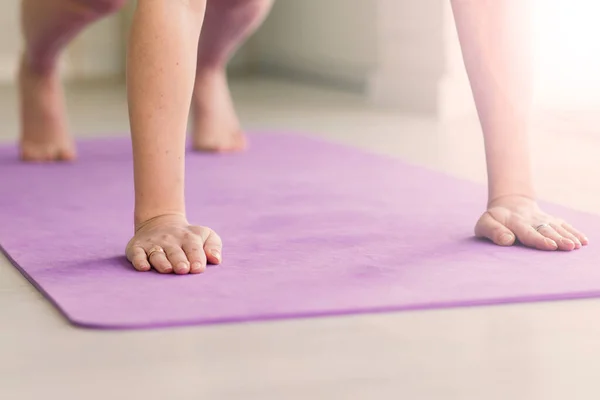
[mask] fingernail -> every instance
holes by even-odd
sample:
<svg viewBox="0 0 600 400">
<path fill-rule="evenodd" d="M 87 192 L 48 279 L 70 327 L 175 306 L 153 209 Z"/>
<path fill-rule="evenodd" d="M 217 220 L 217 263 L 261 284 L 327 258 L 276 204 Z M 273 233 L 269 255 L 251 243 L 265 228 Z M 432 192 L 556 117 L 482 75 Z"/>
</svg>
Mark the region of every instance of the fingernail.
<svg viewBox="0 0 600 400">
<path fill-rule="evenodd" d="M 571 247 L 571 246 L 575 247 L 577 245 L 572 240 L 564 238 L 563 239 L 562 237 L 561 242 L 564 246 L 568 246 Z"/>
<path fill-rule="evenodd" d="M 559 248 L 558 247 L 557 243 L 553 240 L 548 238 L 545 239 L 546 243 L 547 243 L 555 249 Z"/>
<path fill-rule="evenodd" d="M 508 234 L 504 233 L 506 234 L 502 234 L 500 238 L 500 243 L 503 245 L 507 245 L 511 244 L 513 240 L 513 236 L 510 234 Z"/>
<path fill-rule="evenodd" d="M 589 239 L 587 237 L 583 237 L 584 244 L 585 243 L 589 243 Z"/>
<path fill-rule="evenodd" d="M 187 272 L 188 268 L 188 264 L 184 262 L 180 262 L 176 267 L 176 271 L 179 272 Z"/>
<path fill-rule="evenodd" d="M 221 259 L 221 255 L 219 251 L 215 249 L 213 249 L 212 251 L 211 249 L 211 253 L 220 263 Z"/>
<path fill-rule="evenodd" d="M 191 269 L 195 271 L 201 270 L 202 268 L 202 264 L 199 262 L 196 262 L 192 263 Z"/>
</svg>

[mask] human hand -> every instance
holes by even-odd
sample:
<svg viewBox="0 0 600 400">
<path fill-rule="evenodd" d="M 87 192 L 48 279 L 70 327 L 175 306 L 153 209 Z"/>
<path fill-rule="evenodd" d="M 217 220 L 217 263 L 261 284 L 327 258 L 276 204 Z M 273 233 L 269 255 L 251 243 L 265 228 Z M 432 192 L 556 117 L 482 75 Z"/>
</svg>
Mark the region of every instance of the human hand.
<svg viewBox="0 0 600 400">
<path fill-rule="evenodd" d="M 588 239 L 580 232 L 564 221 L 542 211 L 534 200 L 521 196 L 502 196 L 489 203 L 487 211 L 479 218 L 475 228 L 475 235 L 482 238 L 486 238 L 498 245 L 505 246 L 513 245 L 517 238 L 523 245 L 541 250 L 557 250 L 570 251 L 588 244 Z"/>
<path fill-rule="evenodd" d="M 222 257 L 222 240 L 211 228 L 190 225 L 183 215 L 174 214 L 158 216 L 138 225 L 134 236 L 129 242 L 126 249 L 127 258 L 137 271 L 149 271 L 152 267 L 160 273 L 194 274 L 203 272 L 206 268 L 207 263 L 214 264 L 220 264 Z"/>
</svg>

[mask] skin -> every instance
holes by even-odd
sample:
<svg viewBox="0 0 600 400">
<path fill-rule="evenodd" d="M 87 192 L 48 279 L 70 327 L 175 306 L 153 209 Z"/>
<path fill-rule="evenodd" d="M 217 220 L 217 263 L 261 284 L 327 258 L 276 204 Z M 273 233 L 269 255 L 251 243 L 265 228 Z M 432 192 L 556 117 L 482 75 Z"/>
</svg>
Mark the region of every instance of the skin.
<svg viewBox="0 0 600 400">
<path fill-rule="evenodd" d="M 233 107 L 225 77 L 225 66 L 233 49 L 258 26 L 260 19 L 264 18 L 271 3 L 263 0 L 220 0 L 208 5 L 203 1 L 174 2 L 170 0 L 140 0 L 134 17 L 128 55 L 127 81 L 134 163 L 136 233 L 126 248 L 128 258 L 137 270 L 146 271 L 152 267 L 160 272 L 182 274 L 203 272 L 207 263 L 217 264 L 221 263 L 222 243 L 218 235 L 209 228 L 190 225 L 185 217 L 184 180 L 185 168 L 185 134 L 189 105 L 192 104 L 195 120 L 193 141 L 195 148 L 222 151 L 243 149 L 244 141 Z M 203 26 L 205 10 L 207 14 L 207 25 Z M 193 56 L 197 48 L 199 56 Z"/>
<path fill-rule="evenodd" d="M 159 272 L 183 274 L 203 272 L 208 263 L 219 264 L 222 259 L 222 242 L 218 235 L 209 228 L 190 224 L 185 217 L 184 192 L 184 152 L 185 132 L 190 104 L 192 113 L 192 137 L 195 149 L 203 151 L 234 151 L 244 149 L 245 142 L 231 99 L 225 76 L 225 67 L 233 51 L 259 26 L 271 7 L 272 0 L 219 0 L 207 1 L 138 0 L 128 50 L 127 86 L 134 161 L 135 199 L 135 234 L 126 247 L 127 257 L 138 271 L 148 271 L 152 267 Z M 57 71 L 57 61 L 65 45 L 89 24 L 120 9 L 124 0 L 22 0 L 22 24 L 26 44 L 20 71 L 20 93 L 22 124 L 20 145 L 22 160 L 40 162 L 73 160 L 76 156 L 73 143 L 68 133 L 62 88 Z M 205 12 L 208 23 L 203 27 Z"/>
<path fill-rule="evenodd" d="M 135 191 L 134 234 L 126 249 L 126 255 L 136 270 L 183 274 L 204 272 L 207 263 L 222 263 L 222 240 L 211 228 L 189 224 L 185 214 L 184 162 L 185 138 L 188 114 L 192 115 L 192 141 L 195 149 L 203 151 L 239 151 L 246 145 L 227 85 L 225 68 L 231 55 L 260 24 L 271 9 L 272 0 L 138 0 L 127 55 L 127 88 L 133 150 Z M 512 245 L 518 240 L 527 246 L 543 250 L 572 250 L 589 243 L 585 236 L 563 221 L 545 213 L 537 206 L 531 178 L 528 138 L 531 97 L 531 59 L 527 41 L 529 25 L 526 0 L 454 0 L 452 5 L 465 62 L 484 134 L 488 176 L 489 200 L 487 209 L 476 224 L 475 234 L 503 246 Z M 89 24 L 120 9 L 124 0 L 21 0 L 25 47 L 19 75 L 22 124 L 21 153 L 23 160 L 41 162 L 71 160 L 76 156 L 72 140 L 68 134 L 62 89 L 57 72 L 57 60 L 65 45 Z M 536 232 L 535 227 L 543 223 L 551 225 Z"/>
<path fill-rule="evenodd" d="M 229 91 L 225 72 L 227 64 L 231 56 L 241 45 L 262 23 L 272 7 L 273 0 L 214 0 L 207 3 L 206 14 L 198 46 L 197 69 L 191 108 L 193 120 L 193 147 L 197 150 L 207 150 L 220 152 L 244 150 L 246 143 Z"/>
<path fill-rule="evenodd" d="M 109 2 L 103 1 L 87 5 L 83 1 L 73 0 L 21 0 L 21 22 L 25 46 L 19 71 L 21 131 L 20 147 L 22 160 L 43 162 L 59 160 L 63 161 L 74 159 L 76 155 L 72 140 L 68 134 L 63 93 L 57 69 L 57 61 L 65 45 L 92 22 L 119 9 L 124 4 L 122 0 Z"/>
<path fill-rule="evenodd" d="M 488 177 L 488 207 L 476 224 L 475 235 L 488 239 L 499 245 L 508 246 L 514 244 L 517 239 L 526 246 L 543 250 L 572 250 L 588 244 L 588 239 L 580 232 L 561 219 L 545 213 L 537 204 L 532 180 L 529 145 L 529 139 L 532 93 L 531 0 L 453 0 L 452 5 L 464 61 L 470 81 L 484 137 Z M 551 225 L 536 231 L 535 227 L 545 223 Z"/>
</svg>

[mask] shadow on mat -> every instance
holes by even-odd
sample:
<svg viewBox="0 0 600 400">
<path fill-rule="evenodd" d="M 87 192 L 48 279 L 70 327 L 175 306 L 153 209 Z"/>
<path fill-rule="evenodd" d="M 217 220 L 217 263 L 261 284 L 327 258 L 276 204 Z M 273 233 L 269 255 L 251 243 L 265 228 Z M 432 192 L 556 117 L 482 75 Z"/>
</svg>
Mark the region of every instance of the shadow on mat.
<svg viewBox="0 0 600 400">
<path fill-rule="evenodd" d="M 100 269 L 108 269 L 106 267 L 123 269 L 135 273 L 139 273 L 141 272 L 136 270 L 126 257 L 127 256 L 121 255 L 123 256 L 116 256 L 98 259 L 96 259 L 86 264 L 93 269 L 94 267 Z M 153 268 L 146 273 L 157 274 L 163 276 L 175 276 L 175 274 L 160 274 Z M 211 268 L 215 266 L 212 265 L 208 265 L 207 268 Z"/>
<path fill-rule="evenodd" d="M 116 268 L 134 272 L 137 272 L 130 263 L 124 255 L 108 257 L 91 259 L 85 263 L 88 270 L 103 270 L 112 269 Z M 80 267 L 81 263 L 80 261 L 76 265 Z"/>
</svg>

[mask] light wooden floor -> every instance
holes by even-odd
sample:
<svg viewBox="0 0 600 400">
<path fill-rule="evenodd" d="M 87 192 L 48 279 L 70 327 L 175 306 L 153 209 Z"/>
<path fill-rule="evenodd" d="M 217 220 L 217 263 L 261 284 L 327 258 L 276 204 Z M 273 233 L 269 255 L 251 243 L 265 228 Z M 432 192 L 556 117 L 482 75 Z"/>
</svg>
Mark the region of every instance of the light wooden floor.
<svg viewBox="0 0 600 400">
<path fill-rule="evenodd" d="M 510 400 L 599 399 L 600 393 L 597 377 L 600 364 L 600 301 L 577 301 L 392 314 L 147 331 L 105 332 L 72 328 L 5 259 L 0 259 L 0 399 L 14 400 L 29 399 L 93 400 L 116 399 L 314 399 L 461 399 Z M 442 124 L 430 120 L 369 109 L 355 96 L 270 81 L 246 81 L 233 85 L 243 122 L 248 128 L 301 130 L 375 151 L 396 155 L 409 161 L 448 171 L 455 175 L 483 182 L 485 178 L 481 139 L 474 119 Z M 572 114 L 566 118 L 543 118 L 533 138 L 540 194 L 545 198 L 588 211 L 600 213 L 600 181 L 598 177 L 598 154 L 600 133 L 595 124 L 600 116 Z M 118 135 L 127 131 L 127 113 L 123 86 L 98 87 L 79 87 L 69 92 L 72 128 L 79 136 Z M 13 141 L 18 130 L 13 90 L 4 88 L 0 92 L 0 141 Z M 592 246 L 600 241 L 592 236 Z"/>
</svg>

